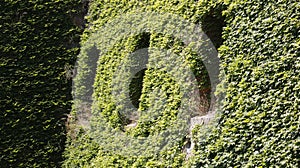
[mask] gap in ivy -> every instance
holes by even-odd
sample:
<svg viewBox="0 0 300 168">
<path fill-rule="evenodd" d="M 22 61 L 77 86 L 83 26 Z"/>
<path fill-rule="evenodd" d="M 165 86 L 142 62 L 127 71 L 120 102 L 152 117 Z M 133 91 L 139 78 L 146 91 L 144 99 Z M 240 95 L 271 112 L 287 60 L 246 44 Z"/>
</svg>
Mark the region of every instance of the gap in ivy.
<svg viewBox="0 0 300 168">
<path fill-rule="evenodd" d="M 145 75 L 146 68 L 145 68 L 136 73 L 130 83 L 129 87 L 129 91 L 130 99 L 132 103 L 135 108 L 139 108 L 140 99 L 141 93 L 142 95 L 143 79 Z"/>
<path fill-rule="evenodd" d="M 134 107 L 139 108 L 140 98 L 142 93 L 143 81 L 145 75 L 145 71 L 148 69 L 146 68 L 143 69 L 134 74 L 134 76 L 131 81 L 129 85 L 129 93 L 130 99 Z M 150 33 L 144 33 L 138 36 L 140 36 L 135 51 L 147 48 L 149 48 L 150 44 Z M 148 50 L 146 50 L 146 53 L 139 53 L 144 55 L 139 56 L 142 58 L 140 59 L 146 59 L 143 61 L 145 65 L 141 65 L 146 67 L 147 62 L 148 64 L 149 53 L 148 55 Z"/>
<path fill-rule="evenodd" d="M 210 10 L 207 14 L 203 16 L 202 21 L 202 28 L 205 33 L 211 41 L 216 49 L 217 49 L 223 44 L 223 40 L 222 36 L 223 28 L 226 24 L 225 22 L 225 18 L 222 14 L 223 6 L 217 6 L 217 7 Z M 211 85 L 209 75 L 207 71 L 199 73 L 195 73 L 196 77 L 198 83 L 200 96 L 198 101 L 199 103 L 199 114 L 202 115 L 206 115 L 214 104 L 215 99 L 211 93 L 216 88 L 212 88 Z M 203 66 L 205 65 L 201 65 L 199 66 Z"/>
<path fill-rule="evenodd" d="M 223 43 L 222 35 L 223 29 L 223 28 L 225 25 L 225 18 L 226 17 L 222 16 L 222 7 L 218 7 L 213 9 L 204 16 L 202 22 L 202 28 L 203 30 L 210 39 L 217 50 Z"/>
</svg>

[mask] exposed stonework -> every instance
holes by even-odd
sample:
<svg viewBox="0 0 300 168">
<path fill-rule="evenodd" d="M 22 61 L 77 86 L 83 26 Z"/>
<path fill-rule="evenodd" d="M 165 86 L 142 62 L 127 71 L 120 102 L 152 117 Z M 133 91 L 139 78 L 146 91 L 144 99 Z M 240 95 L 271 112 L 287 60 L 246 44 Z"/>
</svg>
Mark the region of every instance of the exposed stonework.
<svg viewBox="0 0 300 168">
<path fill-rule="evenodd" d="M 137 122 L 133 122 L 125 126 L 125 130 L 130 130 L 128 129 L 135 128 L 137 126 Z"/>
<path fill-rule="evenodd" d="M 214 117 L 214 113 L 210 112 L 208 112 L 207 115 L 202 116 L 198 116 L 191 118 L 190 125 L 190 133 L 194 127 L 195 128 L 196 125 L 204 125 L 208 124 L 213 117 Z"/>
<path fill-rule="evenodd" d="M 192 134 L 192 130 L 198 125 L 205 125 L 209 124 L 209 123 L 214 117 L 215 113 L 213 112 L 208 112 L 207 115 L 202 116 L 198 116 L 191 118 L 190 123 L 189 133 L 187 137 L 186 144 L 189 144 L 184 146 L 184 151 L 186 154 L 186 159 L 189 159 L 193 154 L 192 152 L 195 146 L 194 139 L 193 141 Z"/>
</svg>

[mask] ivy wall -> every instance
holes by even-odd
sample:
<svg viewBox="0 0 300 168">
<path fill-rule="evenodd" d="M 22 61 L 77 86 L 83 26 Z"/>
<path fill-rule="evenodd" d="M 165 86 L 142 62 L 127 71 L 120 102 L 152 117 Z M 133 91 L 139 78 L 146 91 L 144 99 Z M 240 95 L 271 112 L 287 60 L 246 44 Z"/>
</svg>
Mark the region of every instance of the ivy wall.
<svg viewBox="0 0 300 168">
<path fill-rule="evenodd" d="M 273 1 L 269 0 L 265 1 L 257 0 L 228 1 L 228 9 L 223 12 L 226 17 L 226 26 L 223 33 L 224 43 L 219 49 L 223 69 L 226 75 L 225 80 L 226 87 L 223 88 L 226 95 L 224 103 L 223 112 L 218 127 L 210 137 L 206 140 L 201 140 L 201 130 L 199 130 L 196 157 L 194 166 L 201 167 L 211 166 L 212 167 L 300 167 L 300 95 L 300 77 L 299 73 L 300 69 L 299 42 L 300 38 L 300 2 L 296 0 Z"/>
<path fill-rule="evenodd" d="M 299 72 L 300 65 L 299 48 L 300 41 L 299 4 L 298 0 L 266 1 L 259 0 L 217 1 L 210 0 L 196 1 L 171 0 L 159 1 L 106 1 L 96 0 L 91 2 L 87 18 L 89 26 L 82 37 L 83 50 L 92 48 L 98 43 L 88 43 L 89 36 L 101 29 L 106 24 L 115 18 L 137 10 L 176 14 L 194 23 L 200 23 L 207 35 L 211 38 L 214 45 L 218 49 L 221 62 L 221 68 L 224 75 L 218 90 L 224 98 L 220 116 L 213 126 L 208 126 L 197 127 L 192 131 L 196 145 L 192 156 L 187 161 L 183 148 L 186 143 L 185 139 L 176 140 L 171 147 L 156 153 L 144 153 L 140 155 L 129 155 L 119 154 L 107 149 L 112 144 L 106 143 L 111 137 L 97 137 L 94 132 L 90 131 L 87 127 L 91 126 L 97 128 L 112 126 L 116 131 L 122 131 L 135 138 L 149 137 L 163 131 L 176 121 L 181 97 L 179 87 L 176 82 L 164 72 L 157 69 L 147 69 L 141 74 L 137 74 L 139 81 L 143 80 L 143 85 L 136 86 L 131 82 L 131 86 L 137 88 L 138 92 L 132 94 L 140 95 L 140 99 L 131 98 L 141 111 L 151 108 L 153 113 L 159 112 L 162 114 L 152 118 L 140 118 L 134 128 L 127 130 L 125 126 L 133 121 L 125 116 L 114 101 L 111 88 L 114 78 L 113 74 L 117 71 L 121 61 L 129 53 L 137 51 L 141 48 L 140 44 L 146 44 L 142 47 L 158 47 L 186 56 L 192 63 L 188 65 L 198 77 L 208 77 L 201 61 L 197 60 L 197 55 L 189 50 L 189 46 L 182 45 L 182 41 L 167 34 L 163 34 L 149 31 L 145 34 L 136 34 L 122 39 L 110 47 L 98 62 L 96 74 L 96 78 L 92 80 L 93 90 L 89 90 L 89 95 L 94 92 L 93 96 L 97 110 L 91 111 L 77 111 L 76 104 L 80 106 L 80 102 L 75 102 L 74 115 L 81 122 L 81 126 L 72 125 L 73 129 L 69 133 L 69 141 L 65 156 L 64 167 L 201 167 L 300 167 L 300 112 L 299 91 L 300 87 Z M 154 64 L 161 53 L 150 51 L 147 64 Z M 77 116 L 83 112 L 93 116 L 89 123 L 84 122 Z M 211 84 L 206 80 L 200 80 L 198 89 L 209 88 Z M 159 100 L 167 100 L 168 104 L 164 109 L 159 106 L 163 104 Z M 82 51 L 78 58 L 86 58 L 89 53 Z M 79 86 L 85 85 L 85 79 L 78 77 Z M 160 88 L 163 92 L 157 92 L 154 88 Z M 97 56 L 102 51 L 95 51 Z M 154 139 L 154 143 L 162 139 Z M 149 43 L 143 43 L 146 39 Z M 158 97 L 158 101 L 153 101 Z"/>
<path fill-rule="evenodd" d="M 59 167 L 63 159 L 62 154 L 64 147 L 66 138 L 65 133 L 65 125 L 66 117 L 71 109 L 71 76 L 67 74 L 74 64 L 78 50 L 79 35 L 82 30 L 73 24 L 78 24 L 78 18 L 81 14 L 81 2 L 76 0 L 48 0 L 44 1 L 34 0 L 4 0 L 0 2 L 0 95 L 0 167 Z"/>
</svg>

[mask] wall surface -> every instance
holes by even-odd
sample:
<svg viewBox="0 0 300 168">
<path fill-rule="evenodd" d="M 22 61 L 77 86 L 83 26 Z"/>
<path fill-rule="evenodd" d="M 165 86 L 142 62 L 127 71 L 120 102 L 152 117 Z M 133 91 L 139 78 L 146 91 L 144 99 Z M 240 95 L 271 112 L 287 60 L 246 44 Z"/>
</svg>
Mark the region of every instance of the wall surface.
<svg viewBox="0 0 300 168">
<path fill-rule="evenodd" d="M 299 38 L 300 20 L 299 4 L 298 0 L 268 1 L 257 0 L 219 1 L 208 0 L 198 1 L 173 0 L 157 1 L 139 1 L 135 0 L 106 2 L 99 0 L 94 0 L 90 5 L 87 18 L 89 26 L 82 37 L 82 52 L 78 55 L 81 60 L 80 65 L 86 65 L 84 61 L 90 53 L 85 52 L 110 40 L 101 38 L 91 43 L 89 37 L 119 16 L 127 16 L 137 11 L 141 12 L 150 11 L 160 13 L 169 13 L 178 15 L 193 23 L 200 23 L 205 32 L 210 38 L 219 52 L 223 77 L 218 91 L 223 99 L 219 115 L 214 124 L 205 126 L 198 126 L 192 131 L 195 148 L 191 157 L 187 161 L 184 146 L 188 146 L 187 141 L 184 137 L 174 140 L 171 146 L 156 153 L 150 150 L 138 155 L 115 152 L 111 149 L 115 147 L 116 151 L 120 151 L 120 144 L 126 144 L 121 137 L 116 139 L 109 133 L 124 132 L 135 139 L 155 136 L 176 123 L 181 101 L 180 85 L 161 69 L 147 69 L 143 77 L 143 83 L 138 106 L 140 111 L 151 109 L 151 114 L 135 121 L 129 118 L 115 101 L 112 89 L 116 81 L 126 80 L 126 75 L 116 79 L 113 77 L 122 61 L 130 53 L 137 51 L 142 48 L 153 47 L 169 50 L 185 57 L 191 63 L 186 66 L 191 68 L 196 77 L 203 77 L 198 83 L 199 89 L 213 89 L 207 79 L 207 72 L 201 60 L 197 59 L 197 54 L 190 50 L 189 46 L 184 45 L 181 40 L 165 32 L 159 33 L 152 31 L 142 34 L 135 34 L 120 39 L 105 52 L 98 61 L 96 76 L 92 81 L 86 82 L 84 75 L 78 77 L 76 82 L 79 95 L 90 95 L 93 91 L 94 105 L 94 111 L 83 110 L 81 100 L 75 103 L 73 112 L 74 117 L 85 114 L 92 117 L 89 123 L 78 125 L 73 126 L 66 152 L 65 167 L 200 167 L 299 167 L 300 161 L 300 124 L 300 95 L 299 70 L 300 66 L 299 51 Z M 149 52 L 149 65 L 164 64 L 158 61 L 162 53 L 156 50 Z M 93 89 L 82 92 L 89 82 L 93 83 Z M 153 139 L 153 143 L 159 143 L 165 137 Z M 91 71 L 90 67 L 82 67 L 86 72 Z M 119 27 L 126 27 L 131 25 L 122 25 L 121 19 Z M 97 56 L 103 51 L 94 50 Z M 118 24 L 110 25 L 114 29 Z M 106 127 L 113 127 L 108 132 Z M 99 37 L 105 37 L 103 32 Z M 121 93 L 118 98 L 123 98 Z"/>
<path fill-rule="evenodd" d="M 73 25 L 72 20 L 73 16 L 78 14 L 80 2 L 75 0 L 49 0 L 45 1 L 29 0 L 4 0 L 0 2 L 0 115 L 0 167 L 59 167 L 63 159 L 62 153 L 64 148 L 66 138 L 65 131 L 65 126 L 66 116 L 71 110 L 71 81 L 67 74 L 75 62 L 78 49 L 80 29 Z"/>
</svg>

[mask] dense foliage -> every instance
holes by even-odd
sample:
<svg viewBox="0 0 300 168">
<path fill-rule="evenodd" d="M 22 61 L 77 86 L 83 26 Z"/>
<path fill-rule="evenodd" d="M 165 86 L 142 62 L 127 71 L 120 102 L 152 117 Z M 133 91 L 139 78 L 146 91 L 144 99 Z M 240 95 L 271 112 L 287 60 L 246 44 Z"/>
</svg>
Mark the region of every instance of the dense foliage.
<svg viewBox="0 0 300 168">
<path fill-rule="evenodd" d="M 103 143 L 99 143 L 93 132 L 89 132 L 87 126 L 97 127 L 110 126 L 118 131 L 122 131 L 134 138 L 150 137 L 159 133 L 175 123 L 181 103 L 180 85 L 168 74 L 176 74 L 170 69 L 170 73 L 155 67 L 156 64 L 165 65 L 159 59 L 164 53 L 154 50 L 143 52 L 150 57 L 143 64 L 152 65 L 153 68 L 146 68 L 134 74 L 135 78 L 129 85 L 130 101 L 142 111 L 151 110 L 151 114 L 138 119 L 136 127 L 129 129 L 125 127 L 134 120 L 123 114 L 122 107 L 114 102 L 111 86 L 120 83 L 120 87 L 126 86 L 121 81 L 127 78 L 115 78 L 114 74 L 123 70 L 120 66 L 127 55 L 148 47 L 165 49 L 184 57 L 197 79 L 199 89 L 206 90 L 205 94 L 211 90 L 210 82 L 203 64 L 191 47 L 183 44 L 181 40 L 165 32 L 151 31 L 122 38 L 108 48 L 99 60 L 91 60 L 91 63 L 99 62 L 95 80 L 78 80 L 78 86 L 93 84 L 94 89 L 80 95 L 80 89 L 76 98 L 82 96 L 89 100 L 93 92 L 94 104 L 102 115 L 96 115 L 82 107 L 82 102 L 75 100 L 73 115 L 78 118 L 69 127 L 69 143 L 65 155 L 64 167 L 180 167 L 184 165 L 198 167 L 300 167 L 300 101 L 300 77 L 299 40 L 300 26 L 300 4 L 298 0 L 266 1 L 258 0 L 218 1 L 208 0 L 196 1 L 190 0 L 140 1 L 136 0 L 118 1 L 108 1 L 96 0 L 91 2 L 87 18 L 89 26 L 82 37 L 82 52 L 79 59 L 89 56 L 85 51 L 93 48 L 95 44 L 87 43 L 90 35 L 115 18 L 137 10 L 176 14 L 193 23 L 199 23 L 219 51 L 225 78 L 220 89 L 224 94 L 225 98 L 221 115 L 217 127 L 209 127 L 208 131 L 203 127 L 198 127 L 193 131 L 196 145 L 193 157 L 186 163 L 183 148 L 186 142 L 183 138 L 175 140 L 171 147 L 165 148 L 158 153 L 149 151 L 140 155 L 110 152 L 105 144 L 113 137 L 102 137 Z M 70 70 L 75 61 L 78 50 L 78 35 L 80 30 L 72 24 L 82 25 L 78 19 L 82 13 L 80 2 L 76 0 L 20 1 L 5 0 L 0 2 L 1 15 L 0 60 L 0 111 L 0 163 L 1 167 L 59 167 L 65 143 L 65 118 L 71 107 L 71 89 Z M 94 49 L 92 54 L 98 56 L 101 51 Z M 95 70 L 97 65 L 93 63 L 94 67 L 87 67 L 87 70 Z M 152 140 L 159 142 L 160 138 Z M 91 114 L 95 118 L 88 118 Z M 222 32 L 224 39 L 220 38 Z"/>
<path fill-rule="evenodd" d="M 260 0 L 241 0 L 230 2 L 228 8 L 225 12 L 227 25 L 224 29 L 223 36 L 225 40 L 224 45 L 219 49 L 223 68 L 226 74 L 226 79 L 227 87 L 224 91 L 226 95 L 223 112 L 218 129 L 215 130 L 213 135 L 206 141 L 198 141 L 198 147 L 194 166 L 203 167 L 300 167 L 300 100 L 300 58 L 299 54 L 300 44 L 300 2 L 297 0 L 288 0 L 278 1 L 268 0 L 264 1 Z M 201 137 L 201 130 L 198 136 Z"/>
<path fill-rule="evenodd" d="M 71 108 L 71 84 L 70 75 L 66 78 L 66 73 L 75 62 L 76 56 L 78 52 L 78 45 L 80 29 L 74 25 L 72 18 L 80 16 L 80 1 L 74 0 L 49 0 L 45 1 L 31 0 L 2 0 L 0 4 L 0 115 L 0 167 L 59 167 L 63 158 L 62 153 L 64 149 L 65 141 L 65 119 Z"/>
<path fill-rule="evenodd" d="M 209 102 L 211 84 L 207 72 L 199 55 L 193 49 L 192 44 L 185 44 L 170 31 L 157 32 L 149 26 L 149 31 L 122 37 L 106 35 L 106 26 L 110 32 L 116 32 L 114 23 L 118 25 L 117 29 L 135 29 L 134 19 L 139 20 L 139 16 L 145 11 L 151 11 L 163 15 L 164 12 L 175 14 L 193 23 L 206 22 L 201 26 L 213 40 L 214 45 L 218 47 L 222 44 L 221 33 L 224 22 L 221 14 L 222 4 L 215 5 L 209 2 L 179 1 L 152 1 L 144 2 L 133 0 L 118 2 L 91 1 L 88 18 L 89 26 L 83 37 L 81 52 L 78 59 L 79 68 L 75 83 L 74 115 L 77 119 L 77 124 L 70 133 L 70 143 L 66 152 L 65 167 L 146 167 L 179 167 L 185 164 L 184 144 L 187 143 L 184 136 L 172 141 L 173 144 L 157 153 L 152 151 L 150 145 L 137 156 L 134 151 L 125 151 L 124 147 L 125 141 L 121 136 L 114 138 L 111 132 L 122 131 L 129 136 L 137 139 L 146 137 L 150 139 L 163 132 L 178 123 L 179 109 L 184 109 L 188 104 L 190 100 L 183 100 L 182 89 L 181 85 L 188 85 L 183 82 L 179 82 L 174 76 L 181 76 L 186 77 L 183 69 L 191 69 L 197 80 L 197 87 Z M 134 88 L 129 88 L 132 103 L 139 108 L 141 114 L 134 128 L 127 129 L 126 125 L 134 122 L 124 110 L 129 110 L 118 104 L 117 100 L 129 98 L 122 94 L 122 88 L 129 86 Z M 122 65 L 126 62 L 134 64 L 147 64 L 147 68 L 142 70 L 134 73 L 128 76 L 138 76 L 130 84 L 126 82 L 128 74 Z M 182 59 L 171 59 L 172 65 L 164 60 L 167 55 L 159 49 L 172 52 Z M 133 20 L 131 25 L 121 20 L 111 23 L 117 16 L 128 17 L 138 12 L 134 18 L 123 18 Z M 131 59 L 130 54 L 135 53 L 148 55 L 147 60 Z M 152 143 L 160 143 L 166 137 L 162 136 L 152 139 Z M 106 46 L 109 40 L 120 38 L 110 46 Z M 100 30 L 100 35 L 94 37 L 93 33 Z M 112 151 L 109 146 L 115 146 L 117 152 Z M 94 76 L 93 71 L 97 71 L 95 79 L 89 79 Z M 199 116 L 199 109 L 193 109 L 195 113 Z M 102 127 L 111 127 L 115 130 L 107 130 Z M 113 92 L 118 92 L 118 98 L 114 97 Z M 90 105 L 97 109 L 88 110 Z M 97 46 L 104 46 L 103 50 Z M 146 51 L 142 49 L 151 47 Z M 208 112 L 206 108 L 202 113 Z"/>
</svg>

